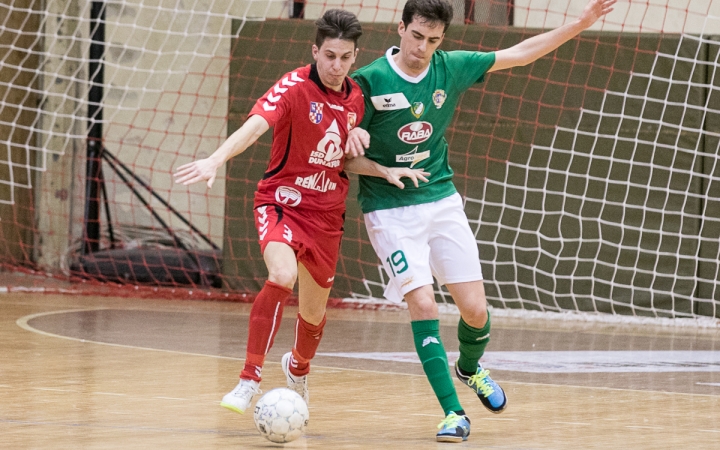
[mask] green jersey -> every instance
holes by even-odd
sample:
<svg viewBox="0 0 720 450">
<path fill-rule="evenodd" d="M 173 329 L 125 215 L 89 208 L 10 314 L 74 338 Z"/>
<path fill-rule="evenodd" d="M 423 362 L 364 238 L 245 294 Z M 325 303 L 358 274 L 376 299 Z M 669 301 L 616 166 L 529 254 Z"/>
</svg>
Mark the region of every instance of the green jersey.
<svg viewBox="0 0 720 450">
<path fill-rule="evenodd" d="M 416 189 L 409 179 L 405 179 L 405 189 L 399 189 L 382 178 L 360 175 L 358 197 L 363 213 L 436 201 L 454 194 L 456 190 L 452 182 L 453 172 L 448 163 L 448 144 L 445 138 L 445 132 L 452 120 L 460 95 L 475 83 L 483 81 L 485 73 L 495 64 L 495 54 L 464 51 L 436 51 L 426 71 L 416 77 L 409 76 L 399 69 L 391 56 L 400 50 L 394 46 L 382 57 L 350 75 L 361 86 L 365 99 L 365 114 L 360 126 L 371 134 L 370 146 L 365 153 L 366 157 L 386 167 L 399 167 L 422 168 L 431 174 L 428 183 L 420 182 Z"/>
</svg>

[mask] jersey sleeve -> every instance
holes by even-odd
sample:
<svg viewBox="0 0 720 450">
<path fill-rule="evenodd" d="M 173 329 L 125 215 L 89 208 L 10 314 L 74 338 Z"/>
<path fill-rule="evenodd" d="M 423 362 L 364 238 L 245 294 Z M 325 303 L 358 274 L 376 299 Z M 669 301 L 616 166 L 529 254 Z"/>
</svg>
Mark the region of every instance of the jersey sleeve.
<svg viewBox="0 0 720 450">
<path fill-rule="evenodd" d="M 366 78 L 361 74 L 356 71 L 356 72 L 351 75 L 351 77 L 359 86 L 362 92 L 364 99 L 364 111 L 362 119 L 357 127 L 364 128 L 366 131 L 374 112 L 374 108 L 371 101 L 371 96 L 370 87 L 368 82 Z"/>
<path fill-rule="evenodd" d="M 255 104 L 248 116 L 259 115 L 267 121 L 271 128 L 283 117 L 290 113 L 291 109 L 292 89 L 288 93 L 288 89 L 280 86 L 280 80 L 268 90 Z"/>
<path fill-rule="evenodd" d="M 486 72 L 491 69 L 495 62 L 495 52 L 488 53 L 467 51 L 452 51 L 446 53 L 447 57 L 447 62 L 455 82 L 460 91 L 470 88 L 473 84 L 483 82 Z"/>
</svg>

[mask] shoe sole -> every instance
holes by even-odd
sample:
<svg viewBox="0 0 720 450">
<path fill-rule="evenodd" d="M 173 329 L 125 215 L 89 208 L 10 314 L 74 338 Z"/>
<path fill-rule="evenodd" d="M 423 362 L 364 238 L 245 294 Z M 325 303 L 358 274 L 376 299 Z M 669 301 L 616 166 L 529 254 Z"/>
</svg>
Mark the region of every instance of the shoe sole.
<svg viewBox="0 0 720 450">
<path fill-rule="evenodd" d="M 448 436 L 437 436 L 436 439 L 437 443 L 438 442 L 459 443 L 464 441 L 467 440 L 467 437 L 463 438 L 464 437 Z"/>
<path fill-rule="evenodd" d="M 240 414 L 244 414 L 244 410 L 239 410 L 241 409 L 237 408 L 230 404 L 221 402 L 220 405 L 221 406 L 227 409 Z"/>
</svg>

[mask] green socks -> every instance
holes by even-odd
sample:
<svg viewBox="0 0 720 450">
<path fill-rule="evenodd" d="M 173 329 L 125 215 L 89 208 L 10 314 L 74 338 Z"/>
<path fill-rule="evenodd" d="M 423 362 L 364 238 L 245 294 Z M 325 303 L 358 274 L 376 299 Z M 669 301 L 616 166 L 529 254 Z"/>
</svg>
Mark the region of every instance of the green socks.
<svg viewBox="0 0 720 450">
<path fill-rule="evenodd" d="M 457 363 L 459 368 L 465 373 L 472 374 L 476 373 L 479 359 L 481 358 L 490 339 L 490 328 L 491 324 L 489 310 L 488 312 L 488 319 L 485 325 L 480 329 L 471 327 L 461 318 L 458 325 L 458 335 L 460 356 Z"/>
<path fill-rule="evenodd" d="M 449 370 L 447 356 L 439 334 L 439 320 L 412 321 L 411 323 L 416 350 L 430 384 L 446 415 L 451 411 L 457 412 L 462 410 Z"/>
</svg>

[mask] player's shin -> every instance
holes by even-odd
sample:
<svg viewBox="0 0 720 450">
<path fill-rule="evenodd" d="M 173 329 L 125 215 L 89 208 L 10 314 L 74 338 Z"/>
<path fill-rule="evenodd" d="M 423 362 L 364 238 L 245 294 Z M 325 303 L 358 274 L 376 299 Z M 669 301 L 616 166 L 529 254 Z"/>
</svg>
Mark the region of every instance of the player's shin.
<svg viewBox="0 0 720 450">
<path fill-rule="evenodd" d="M 490 340 L 490 331 L 491 323 L 490 314 L 488 310 L 488 318 L 486 324 L 481 328 L 475 328 L 470 326 L 461 318 L 458 325 L 458 329 L 459 351 L 460 355 L 457 362 L 458 367 L 465 373 L 474 374 L 479 360 L 483 355 Z"/>
<path fill-rule="evenodd" d="M 464 414 L 457 395 L 449 370 L 447 356 L 439 334 L 439 320 L 423 320 L 411 322 L 415 346 L 427 377 L 446 415 L 452 412 Z"/>
<path fill-rule="evenodd" d="M 314 325 L 304 320 L 299 313 L 297 317 L 296 327 L 295 344 L 292 350 L 293 359 L 290 369 L 291 373 L 296 376 L 302 376 L 307 374 L 310 369 L 310 360 L 314 357 L 322 337 L 326 319 L 325 315 L 319 324 Z"/>
<path fill-rule="evenodd" d="M 250 315 L 246 360 L 244 368 L 240 376 L 243 379 L 253 380 L 259 382 L 261 378 L 261 373 L 264 362 L 265 356 L 271 347 L 280 325 L 285 302 L 293 291 L 270 281 L 266 281 L 264 287 L 257 296 L 253 304 Z"/>
</svg>

